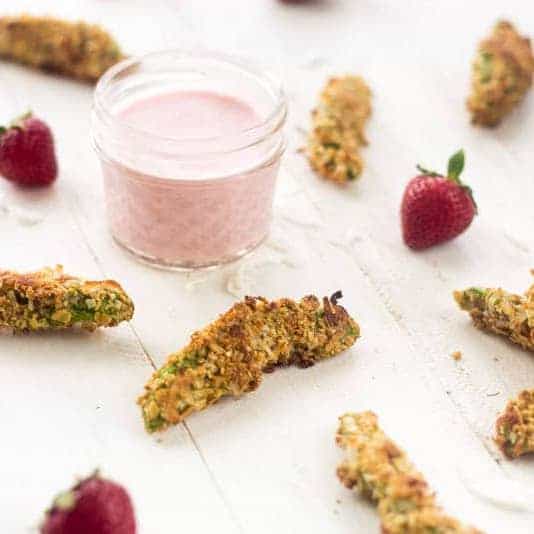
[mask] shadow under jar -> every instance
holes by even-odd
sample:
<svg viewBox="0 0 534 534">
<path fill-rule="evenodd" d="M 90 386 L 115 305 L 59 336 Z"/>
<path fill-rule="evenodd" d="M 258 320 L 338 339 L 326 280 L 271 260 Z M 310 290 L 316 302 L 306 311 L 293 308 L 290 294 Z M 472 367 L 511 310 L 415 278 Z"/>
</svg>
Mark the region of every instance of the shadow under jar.
<svg viewBox="0 0 534 534">
<path fill-rule="evenodd" d="M 285 96 L 278 82 L 249 62 L 215 53 L 166 51 L 126 60 L 113 67 L 102 77 L 95 91 L 93 113 L 93 142 L 102 164 L 107 212 L 112 235 L 117 242 L 140 259 L 155 266 L 172 269 L 190 269 L 214 266 L 234 260 L 251 251 L 262 242 L 269 232 L 276 179 L 285 145 L 283 131 L 287 110 Z"/>
</svg>

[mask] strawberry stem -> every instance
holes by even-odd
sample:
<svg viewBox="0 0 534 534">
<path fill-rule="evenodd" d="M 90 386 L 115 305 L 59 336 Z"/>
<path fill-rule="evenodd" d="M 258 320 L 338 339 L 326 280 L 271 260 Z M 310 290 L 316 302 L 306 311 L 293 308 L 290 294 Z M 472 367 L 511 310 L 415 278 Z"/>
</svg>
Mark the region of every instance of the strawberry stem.
<svg viewBox="0 0 534 534">
<path fill-rule="evenodd" d="M 478 207 L 473 195 L 473 192 L 471 188 L 463 183 L 460 179 L 460 176 L 463 171 L 465 164 L 465 153 L 463 149 L 461 149 L 454 154 L 453 154 L 449 160 L 448 165 L 447 177 L 452 181 L 458 184 L 470 197 L 475 209 L 475 213 L 478 214 Z"/>
<path fill-rule="evenodd" d="M 461 181 L 460 178 L 465 166 L 465 153 L 463 149 L 459 149 L 456 153 L 452 155 L 448 162 L 447 179 L 455 183 L 467 192 L 471 199 L 475 208 L 475 213 L 478 213 L 478 208 L 473 196 L 472 189 Z M 423 175 L 431 177 L 439 177 L 443 178 L 444 176 L 434 171 L 431 171 L 417 164 L 417 168 Z"/>
<path fill-rule="evenodd" d="M 461 185 L 460 176 L 463 171 L 465 164 L 465 154 L 463 149 L 459 149 L 449 160 L 448 165 L 447 176 L 451 179 L 457 183 Z"/>
<path fill-rule="evenodd" d="M 433 177 L 442 177 L 442 175 L 434 171 L 429 170 L 418 164 L 416 167 L 422 174 Z"/>
</svg>

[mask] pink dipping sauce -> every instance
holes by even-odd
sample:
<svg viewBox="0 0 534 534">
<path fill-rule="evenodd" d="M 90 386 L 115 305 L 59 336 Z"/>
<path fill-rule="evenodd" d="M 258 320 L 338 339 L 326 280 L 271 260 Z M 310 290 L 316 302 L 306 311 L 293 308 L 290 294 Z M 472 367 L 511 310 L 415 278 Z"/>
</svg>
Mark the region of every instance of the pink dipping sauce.
<svg viewBox="0 0 534 534">
<path fill-rule="evenodd" d="M 174 90 L 166 93 L 145 95 L 117 109 L 112 116 L 125 134 L 114 134 L 119 140 L 112 155 L 96 140 L 102 163 L 107 210 L 111 231 L 116 241 L 141 259 L 155 265 L 171 268 L 192 268 L 212 266 L 233 260 L 254 249 L 268 234 L 272 213 L 272 203 L 283 142 L 281 138 L 275 151 L 269 132 L 258 139 L 252 134 L 242 139 L 243 135 L 262 125 L 264 120 L 250 104 L 236 96 L 205 90 Z M 144 135 L 160 139 L 165 155 L 145 157 Z M 167 141 L 174 147 L 174 140 L 179 144 L 179 155 L 168 154 Z"/>
</svg>

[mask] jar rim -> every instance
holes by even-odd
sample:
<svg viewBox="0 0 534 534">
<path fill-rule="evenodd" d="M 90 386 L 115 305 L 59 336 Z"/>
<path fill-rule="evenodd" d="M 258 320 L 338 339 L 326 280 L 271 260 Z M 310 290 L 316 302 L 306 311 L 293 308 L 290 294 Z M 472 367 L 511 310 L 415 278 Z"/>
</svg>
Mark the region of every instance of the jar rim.
<svg viewBox="0 0 534 534">
<path fill-rule="evenodd" d="M 221 151 L 228 153 L 252 147 L 279 130 L 285 122 L 288 113 L 286 96 L 280 81 L 269 72 L 261 68 L 253 61 L 242 57 L 205 49 L 167 49 L 131 57 L 123 60 L 110 68 L 98 81 L 94 94 L 93 110 L 96 117 L 104 123 L 109 125 L 120 122 L 120 127 L 132 135 L 140 135 L 153 141 L 181 145 L 205 143 L 207 145 L 214 143 L 223 138 L 235 140 L 235 144 L 231 143 L 231 149 Z M 145 130 L 126 121 L 120 121 L 106 102 L 106 91 L 116 78 L 122 73 L 136 64 L 169 55 L 169 59 L 196 59 L 216 62 L 229 67 L 238 69 L 257 78 L 266 85 L 273 96 L 274 104 L 273 110 L 266 117 L 256 124 L 231 134 L 192 138 L 164 135 Z M 207 149 L 203 154 L 210 154 Z"/>
</svg>

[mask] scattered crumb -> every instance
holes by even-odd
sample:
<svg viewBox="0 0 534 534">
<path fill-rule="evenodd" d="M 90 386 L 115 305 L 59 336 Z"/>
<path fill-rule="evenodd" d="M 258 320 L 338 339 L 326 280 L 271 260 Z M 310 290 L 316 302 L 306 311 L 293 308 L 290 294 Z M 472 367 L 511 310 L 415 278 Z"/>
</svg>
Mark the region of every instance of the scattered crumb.
<svg viewBox="0 0 534 534">
<path fill-rule="evenodd" d="M 488 392 L 487 397 L 492 397 L 500 395 L 500 392 L 495 392 L 493 393 L 489 393 Z"/>
<path fill-rule="evenodd" d="M 451 356 L 455 361 L 458 361 L 462 359 L 462 352 L 460 351 L 456 351 L 452 353 Z"/>
<path fill-rule="evenodd" d="M 530 270 L 530 274 L 534 276 L 534 268 L 531 268 Z"/>
</svg>

